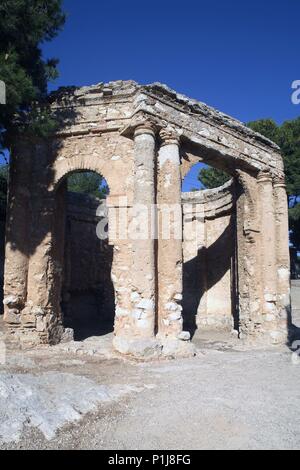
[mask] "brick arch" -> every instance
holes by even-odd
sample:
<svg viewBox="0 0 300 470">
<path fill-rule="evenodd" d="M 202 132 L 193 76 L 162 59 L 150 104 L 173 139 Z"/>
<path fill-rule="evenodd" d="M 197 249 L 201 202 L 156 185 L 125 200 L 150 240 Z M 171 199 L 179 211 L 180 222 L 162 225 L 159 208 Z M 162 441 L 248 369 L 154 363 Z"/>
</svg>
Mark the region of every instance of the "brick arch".
<svg viewBox="0 0 300 470">
<path fill-rule="evenodd" d="M 93 159 L 88 159 L 84 156 L 78 155 L 61 161 L 57 160 L 54 165 L 52 170 L 54 175 L 54 178 L 50 186 L 49 190 L 56 190 L 60 183 L 62 181 L 69 175 L 77 171 L 93 171 L 104 177 L 110 189 L 110 193 L 119 193 L 117 182 L 114 181 L 114 177 L 113 173 L 109 167 L 110 162 L 105 161 L 107 160 Z"/>
<path fill-rule="evenodd" d="M 56 141 L 52 152 L 48 178 L 50 191 L 56 188 L 57 184 L 69 173 L 80 170 L 85 171 L 94 171 L 102 175 L 106 180 L 110 189 L 110 194 L 114 195 L 119 194 L 130 196 L 133 190 L 133 144 L 131 140 L 120 135 L 120 132 L 108 132 L 103 134 L 65 137 Z"/>
</svg>

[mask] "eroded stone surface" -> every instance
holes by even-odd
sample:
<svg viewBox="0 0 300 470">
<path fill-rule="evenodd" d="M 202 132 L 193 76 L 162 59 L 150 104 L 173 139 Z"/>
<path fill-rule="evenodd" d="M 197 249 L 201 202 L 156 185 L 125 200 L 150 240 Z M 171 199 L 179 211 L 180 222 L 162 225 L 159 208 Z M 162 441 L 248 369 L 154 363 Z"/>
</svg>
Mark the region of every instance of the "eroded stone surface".
<svg viewBox="0 0 300 470">
<path fill-rule="evenodd" d="M 114 343 L 119 351 L 141 357 L 152 349 L 143 345 L 154 345 L 155 354 L 162 354 L 166 347 L 176 356 L 175 351 L 188 350 L 188 337 L 181 332 L 186 329 L 192 334 L 196 327 L 236 328 L 242 337 L 277 343 L 286 341 L 290 309 L 289 302 L 289 258 L 287 232 L 287 208 L 284 183 L 283 161 L 277 146 L 232 118 L 175 92 L 158 83 L 143 86 L 131 81 L 118 81 L 89 87 L 60 89 L 50 99 L 53 112 L 60 123 L 59 131 L 47 140 L 17 138 L 12 154 L 8 211 L 4 296 L 5 318 L 9 339 L 25 347 L 59 343 L 64 336 L 64 321 L 61 309 L 62 288 L 67 278 L 64 268 L 64 216 L 66 209 L 65 178 L 74 171 L 93 170 L 104 176 L 110 188 L 108 200 L 109 244 L 113 252 L 111 275 L 115 299 Z M 220 188 L 181 196 L 181 179 L 191 166 L 200 160 L 230 173 L 233 181 Z M 158 206 L 151 214 L 150 221 L 154 223 L 154 237 L 134 239 L 114 231 L 113 211 L 119 218 L 128 217 L 130 224 L 138 221 L 140 204 L 149 208 L 157 202 Z M 167 239 L 163 237 L 159 219 L 164 204 L 177 204 L 183 217 L 181 237 Z M 80 281 L 80 273 L 76 272 L 76 282 Z M 176 229 L 175 217 L 171 228 Z"/>
</svg>

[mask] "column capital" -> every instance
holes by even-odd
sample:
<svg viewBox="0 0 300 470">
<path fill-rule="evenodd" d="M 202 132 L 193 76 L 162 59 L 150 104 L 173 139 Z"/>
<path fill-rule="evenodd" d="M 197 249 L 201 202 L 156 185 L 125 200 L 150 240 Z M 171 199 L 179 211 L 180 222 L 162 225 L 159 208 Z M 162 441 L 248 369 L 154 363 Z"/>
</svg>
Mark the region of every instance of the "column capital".
<svg viewBox="0 0 300 470">
<path fill-rule="evenodd" d="M 147 134 L 153 136 L 154 138 L 157 132 L 157 128 L 153 120 L 148 119 L 137 123 L 134 128 L 134 137 L 136 137 L 143 134 Z"/>
<path fill-rule="evenodd" d="M 263 169 L 265 170 L 262 170 L 258 173 L 257 178 L 258 183 L 268 183 L 268 182 L 272 183 L 272 176 L 269 170 L 267 169 Z"/>
<path fill-rule="evenodd" d="M 273 182 L 274 188 L 280 187 L 285 188 L 286 188 L 285 179 L 284 175 L 280 176 L 276 176 L 273 178 Z"/>
<path fill-rule="evenodd" d="M 159 133 L 159 134 L 161 141 L 161 146 L 163 146 L 171 144 L 175 144 L 179 146 L 180 142 L 180 137 L 179 135 L 174 129 L 170 128 L 162 128 Z"/>
</svg>

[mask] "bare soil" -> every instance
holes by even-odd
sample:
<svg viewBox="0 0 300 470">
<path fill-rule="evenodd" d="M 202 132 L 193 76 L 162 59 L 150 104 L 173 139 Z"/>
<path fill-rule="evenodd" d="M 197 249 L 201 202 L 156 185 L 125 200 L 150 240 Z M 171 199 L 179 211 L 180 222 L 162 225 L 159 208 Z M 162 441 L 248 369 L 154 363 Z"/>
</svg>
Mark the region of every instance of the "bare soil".
<svg viewBox="0 0 300 470">
<path fill-rule="evenodd" d="M 111 348 L 111 334 L 78 342 L 26 352 L 8 351 L 6 363 L 0 367 L 0 449 L 7 449 L 239 449 L 300 449 L 300 364 L 294 360 L 288 347 L 249 349 L 229 333 L 206 331 L 196 333 L 194 340 L 197 350 L 196 358 L 141 363 L 127 360 L 117 355 Z M 292 291 L 294 324 L 300 327 L 300 281 L 293 281 Z"/>
</svg>

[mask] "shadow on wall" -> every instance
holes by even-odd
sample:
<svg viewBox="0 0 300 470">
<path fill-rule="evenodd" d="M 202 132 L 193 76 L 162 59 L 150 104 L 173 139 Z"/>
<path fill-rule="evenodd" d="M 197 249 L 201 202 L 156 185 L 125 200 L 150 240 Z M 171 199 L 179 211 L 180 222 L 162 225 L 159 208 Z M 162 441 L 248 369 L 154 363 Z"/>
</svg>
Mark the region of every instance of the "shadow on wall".
<svg viewBox="0 0 300 470">
<path fill-rule="evenodd" d="M 300 327 L 296 326 L 292 321 L 292 314 L 290 310 L 288 310 L 288 338 L 287 345 L 289 346 L 291 350 L 295 350 L 300 348 Z M 294 343 L 296 342 L 297 344 Z"/>
<path fill-rule="evenodd" d="M 9 243 L 12 251 L 18 251 L 28 256 L 34 254 L 51 229 L 49 214 L 52 210 L 53 191 L 48 189 L 54 181 L 54 173 L 51 166 L 55 162 L 64 139 L 50 135 L 48 139 L 43 139 L 33 135 L 30 130 L 26 131 L 24 124 L 21 132 L 25 129 L 24 133 L 16 133 L 12 142 L 9 175 L 9 186 L 14 189 L 14 194 L 9 190 L 7 203 L 11 219 L 6 230 L 6 239 Z M 75 124 L 79 116 L 76 107 L 70 107 L 75 95 L 76 87 L 65 87 L 49 94 L 49 105 L 55 102 L 59 108 L 52 110 L 52 115 L 58 129 L 63 130 Z"/>
<path fill-rule="evenodd" d="M 99 199 L 88 194 L 67 192 L 66 196 L 67 204 L 64 249 L 62 255 L 64 262 L 64 267 L 62 291 L 62 301 L 61 305 L 63 316 L 63 323 L 65 327 L 74 329 L 74 340 L 83 340 L 91 336 L 99 336 L 113 331 L 115 307 L 114 287 L 111 278 L 111 272 L 113 257 L 113 247 L 108 244 L 108 240 L 101 240 L 97 237 L 96 228 L 101 218 L 95 215 L 100 203 Z"/>
<path fill-rule="evenodd" d="M 107 289 L 105 293 L 101 288 L 92 289 L 85 291 L 71 291 L 69 294 L 68 302 L 62 302 L 62 308 L 64 319 L 64 324 L 65 328 L 72 328 L 74 331 L 74 341 L 81 341 L 90 337 L 104 335 L 113 331 L 114 321 L 114 298 L 113 285 L 110 295 Z"/>
<path fill-rule="evenodd" d="M 199 249 L 196 257 L 184 263 L 183 268 L 183 324 L 184 330 L 189 331 L 192 338 L 197 328 L 197 323 L 196 323 L 198 308 L 205 292 L 209 291 L 212 287 L 218 283 L 231 267 L 233 263 L 234 251 L 234 225 L 235 217 L 231 216 L 229 224 L 218 239 L 208 247 L 203 247 Z M 238 324 L 238 312 L 236 308 L 235 295 L 235 288 L 231 288 L 231 298 L 233 322 L 236 328 Z"/>
<path fill-rule="evenodd" d="M 61 300 L 66 314 L 65 323 L 75 328 L 75 339 L 82 339 L 88 336 L 112 331 L 114 312 L 114 291 L 110 275 L 112 259 L 112 247 L 106 247 L 105 267 L 101 265 L 103 271 L 86 275 L 85 268 L 94 265 L 98 254 L 92 256 L 82 251 L 79 256 L 73 258 L 73 265 L 77 263 L 79 276 L 82 281 L 79 287 L 71 279 L 67 290 L 62 290 L 62 283 L 65 287 L 64 265 L 65 223 L 66 183 L 62 192 L 53 189 L 54 173 L 52 168 L 65 138 L 58 135 L 45 141 L 32 136 L 16 135 L 11 157 L 10 176 L 10 193 L 8 203 L 10 218 L 6 233 L 10 259 L 16 259 L 16 266 L 23 264 L 26 270 L 25 260 L 37 254 L 39 263 L 34 263 L 32 278 L 36 268 L 38 276 L 44 270 L 48 269 L 46 280 L 41 280 L 44 309 L 47 316 L 57 311 L 58 325 L 61 321 Z M 76 88 L 68 88 L 50 95 L 50 102 L 55 101 L 58 106 L 56 114 L 58 126 L 61 130 L 76 123 L 78 116 L 76 107 L 71 108 Z M 12 268 L 5 273 L 17 293 L 18 302 L 17 307 L 19 313 L 24 309 L 29 291 L 16 278 L 14 266 L 11 262 Z M 51 342 L 56 334 L 56 323 L 53 322 L 52 329 L 49 333 Z M 105 290 L 101 284 L 105 270 L 107 280 Z M 93 236 L 96 237 L 96 228 L 95 223 L 89 232 L 93 231 Z M 49 233 L 53 236 L 49 251 Z M 16 309 L 16 305 L 8 305 L 8 309 Z M 80 263 L 84 263 L 84 269 L 80 272 Z M 35 283 L 31 282 L 30 289 L 34 288 Z M 48 280 L 53 279 L 50 288 Z M 76 243 L 76 234 L 73 240 Z M 93 246 L 96 248 L 96 240 Z M 71 312 L 73 316 L 67 316 Z"/>
</svg>

